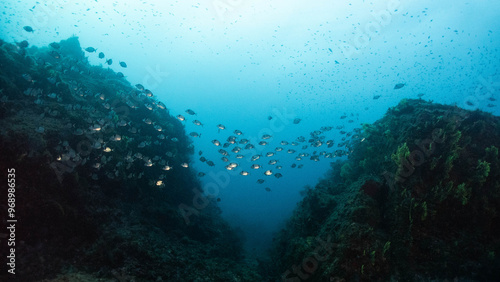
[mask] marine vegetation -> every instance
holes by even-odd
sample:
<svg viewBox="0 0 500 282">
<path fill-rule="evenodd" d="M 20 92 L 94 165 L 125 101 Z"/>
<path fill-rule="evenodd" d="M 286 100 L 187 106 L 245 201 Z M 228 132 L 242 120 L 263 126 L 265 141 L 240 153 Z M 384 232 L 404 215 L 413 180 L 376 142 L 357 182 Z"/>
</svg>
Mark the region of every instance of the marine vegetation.
<svg viewBox="0 0 500 282">
<path fill-rule="evenodd" d="M 260 281 L 260 277 L 253 268 L 244 264 L 241 236 L 220 218 L 220 211 L 213 198 L 187 225 L 178 208 L 180 203 L 191 203 L 202 188 L 189 164 L 193 153 L 193 149 L 181 123 L 170 115 L 165 105 L 157 100 L 150 90 L 133 86 L 121 75 L 109 69 L 90 65 L 76 36 L 58 43 L 39 48 L 0 42 L 0 168 L 4 173 L 9 168 L 15 168 L 16 175 L 15 208 L 17 221 L 16 269 L 18 281 L 73 281 L 77 279 L 117 281 Z M 7 199 L 7 189 L 2 189 L 1 199 Z M 6 245 L 6 238 L 2 233 L 1 244 Z M 2 214 L 3 223 L 7 220 L 6 212 Z"/>
<path fill-rule="evenodd" d="M 500 181 L 498 149 L 500 145 L 500 118 L 480 111 L 468 111 L 452 106 L 446 106 L 420 100 L 403 100 L 398 106 L 389 109 L 383 118 L 371 125 L 365 125 L 361 141 L 354 146 L 348 160 L 333 162 L 331 172 L 313 189 L 309 189 L 284 229 L 276 237 L 273 255 L 275 278 L 290 281 L 421 281 L 452 279 L 482 281 L 493 281 L 500 277 Z"/>
</svg>

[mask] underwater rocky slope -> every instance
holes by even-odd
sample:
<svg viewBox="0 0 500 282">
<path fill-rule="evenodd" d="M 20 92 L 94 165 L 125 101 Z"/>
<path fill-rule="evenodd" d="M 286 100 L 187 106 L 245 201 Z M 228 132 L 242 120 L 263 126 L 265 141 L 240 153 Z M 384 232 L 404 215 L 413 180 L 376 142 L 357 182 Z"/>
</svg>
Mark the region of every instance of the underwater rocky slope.
<svg viewBox="0 0 500 282">
<path fill-rule="evenodd" d="M 435 104 L 421 100 L 405 100 L 389 110 L 383 118 L 373 124 L 364 126 L 363 141 L 356 145 L 348 160 L 332 163 L 332 171 L 313 189 L 309 189 L 286 226 L 276 239 L 273 253 L 275 278 L 285 281 L 440 281 L 457 278 L 461 281 L 496 281 L 500 275 L 500 164 L 499 154 L 500 142 L 500 118 L 480 111 L 469 112 L 455 107 Z"/>
<path fill-rule="evenodd" d="M 250 265 L 244 263 L 241 237 L 220 218 L 220 211 L 212 201 L 205 203 L 197 216 L 189 216 L 189 226 L 178 209 L 179 204 L 192 202 L 202 188 L 189 164 L 193 149 L 181 123 L 170 115 L 165 105 L 155 99 L 153 93 L 139 85 L 132 87 L 120 73 L 89 64 L 76 37 L 40 48 L 30 47 L 28 42 L 10 44 L 0 41 L 0 168 L 5 181 L 7 168 L 14 168 L 16 180 L 16 278 L 20 281 L 158 281 L 258 281 L 262 279 Z M 3 229 L 0 240 L 2 258 L 6 257 L 6 240 L 8 235 Z M 1 203 L 3 224 L 7 219 L 7 201 Z M 1 189 L 1 199 L 7 199 L 7 189 Z M 0 280 L 10 279 L 3 272 Z"/>
</svg>

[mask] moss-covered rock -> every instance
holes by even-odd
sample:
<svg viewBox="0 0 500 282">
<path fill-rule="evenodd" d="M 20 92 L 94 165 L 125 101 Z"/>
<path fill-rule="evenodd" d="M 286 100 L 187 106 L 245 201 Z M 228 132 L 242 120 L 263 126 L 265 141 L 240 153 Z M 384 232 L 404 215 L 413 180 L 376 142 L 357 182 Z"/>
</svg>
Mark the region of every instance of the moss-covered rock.
<svg viewBox="0 0 500 282">
<path fill-rule="evenodd" d="M 278 236 L 273 254 L 277 272 L 275 277 L 284 277 L 290 281 L 299 277 L 304 281 L 386 281 L 391 280 L 412 281 L 452 279 L 456 278 L 480 281 L 495 281 L 500 275 L 500 260 L 498 253 L 500 246 L 500 222 L 499 165 L 498 148 L 500 144 L 500 118 L 478 111 L 472 112 L 453 107 L 423 101 L 405 99 L 396 108 L 391 108 L 383 118 L 372 125 L 363 125 L 365 141 L 358 143 L 346 162 L 336 164 L 321 185 L 309 190 L 307 195 L 299 205 L 286 228 Z M 327 209 L 316 206 L 318 190 L 322 192 L 322 197 L 337 203 Z M 306 238 L 318 238 L 324 241 L 313 244 L 304 243 Z M 305 258 L 317 258 L 313 269 L 310 259 L 304 264 Z M 325 257 L 313 257 L 314 251 L 320 251 Z M 322 214 L 316 218 L 305 217 L 312 214 Z M 309 229 L 302 231 L 306 224 Z"/>
<path fill-rule="evenodd" d="M 25 48 L 5 43 L 0 46 L 0 169 L 16 168 L 16 218 L 19 224 L 16 230 L 16 268 L 18 281 L 84 281 L 89 278 L 95 281 L 258 281 L 262 279 L 257 273 L 255 265 L 246 263 L 243 259 L 242 238 L 221 219 L 219 210 L 212 199 L 208 199 L 204 208 L 191 218 L 191 224 L 187 225 L 177 206 L 182 203 L 192 203 L 196 191 L 202 190 L 193 170 L 180 166 L 184 162 L 189 163 L 193 149 L 181 123 L 169 114 L 168 110 L 149 90 L 131 86 L 123 77 L 109 69 L 89 65 L 76 37 L 60 42 L 57 51 L 50 47 L 35 47 Z M 7 272 L 0 274 L 0 281 L 8 281 Z M 7 189 L 2 189 L 0 197 L 6 199 Z M 1 237 L 0 242 L 5 247 L 5 237 Z M 4 223 L 8 216 L 3 212 L 2 219 Z"/>
</svg>

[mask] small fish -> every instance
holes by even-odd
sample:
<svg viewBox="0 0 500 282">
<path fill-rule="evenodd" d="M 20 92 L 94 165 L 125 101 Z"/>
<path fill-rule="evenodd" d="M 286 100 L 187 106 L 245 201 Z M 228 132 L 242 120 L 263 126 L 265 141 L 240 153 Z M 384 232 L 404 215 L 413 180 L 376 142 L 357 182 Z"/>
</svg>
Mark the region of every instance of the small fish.
<svg viewBox="0 0 500 282">
<path fill-rule="evenodd" d="M 33 34 L 34 31 L 32 27 L 30 26 L 24 26 L 23 29 L 28 32 L 32 32 Z"/>
<path fill-rule="evenodd" d="M 291 168 L 295 168 L 297 165 L 295 163 L 291 165 Z"/>
<path fill-rule="evenodd" d="M 195 137 L 201 137 L 201 134 L 199 134 L 195 132 L 191 132 L 190 135 L 190 136 Z"/>
<path fill-rule="evenodd" d="M 268 116 L 268 120 L 272 120 L 273 117 L 272 116 Z"/>
<path fill-rule="evenodd" d="M 223 149 L 220 149 L 218 152 L 224 156 L 228 156 L 229 155 L 228 152 Z"/>
<path fill-rule="evenodd" d="M 281 143 L 280 144 L 284 146 L 288 145 L 289 143 L 286 141 L 281 141 Z"/>
<path fill-rule="evenodd" d="M 207 165 L 211 166 L 215 166 L 214 162 L 212 161 L 207 161 L 207 163 L 206 161 Z"/>
<path fill-rule="evenodd" d="M 331 126 L 322 126 L 320 129 L 323 131 L 329 131 L 333 129 L 333 127 Z"/>
<path fill-rule="evenodd" d="M 293 124 L 299 124 L 301 120 L 300 118 L 296 118 L 293 120 Z"/>
<path fill-rule="evenodd" d="M 181 166 L 185 168 L 188 168 L 189 166 L 189 164 L 187 163 L 181 163 Z"/>
<path fill-rule="evenodd" d="M 347 114 L 346 116 L 345 114 L 341 116 L 340 119 L 344 119 L 347 118 Z"/>
<path fill-rule="evenodd" d="M 53 50 L 48 53 L 52 56 L 52 57 L 56 59 L 60 59 L 61 56 L 60 55 L 57 51 Z"/>
<path fill-rule="evenodd" d="M 416 96 L 420 98 L 425 95 L 424 93 L 420 93 Z"/>
<path fill-rule="evenodd" d="M 262 179 L 258 179 L 257 182 L 258 184 L 262 184 L 266 181 Z"/>
<path fill-rule="evenodd" d="M 127 64 L 125 62 L 121 62 L 119 63 L 121 67 L 126 68 L 127 68 Z"/>
<path fill-rule="evenodd" d="M 188 108 L 185 112 L 189 114 L 190 115 L 196 115 L 196 114 L 193 110 L 189 109 Z"/>
<path fill-rule="evenodd" d="M 108 59 L 107 61 L 106 59 L 106 64 L 110 65 L 114 62 L 113 61 L 112 59 Z"/>
<path fill-rule="evenodd" d="M 92 53 L 97 51 L 98 50 L 92 47 L 88 47 L 84 50 L 90 53 Z"/>
<path fill-rule="evenodd" d="M 280 173 L 276 173 L 274 176 L 277 178 L 281 178 L 282 176 L 282 174 Z"/>
<path fill-rule="evenodd" d="M 200 159 L 198 159 L 202 162 L 205 162 L 206 160 L 206 158 L 204 157 L 200 157 Z"/>
<path fill-rule="evenodd" d="M 376 100 L 380 98 L 382 96 L 380 95 L 376 95 L 372 97 L 374 98 L 372 99 Z"/>
<path fill-rule="evenodd" d="M 275 153 L 273 152 L 268 152 L 267 154 L 266 152 L 266 157 L 270 157 L 274 156 Z"/>
<path fill-rule="evenodd" d="M 198 120 L 194 120 L 193 123 L 198 126 L 203 126 L 203 124 Z"/>
<path fill-rule="evenodd" d="M 124 77 L 124 74 L 122 72 L 118 72 L 117 75 L 117 77 L 122 78 Z"/>
<path fill-rule="evenodd" d="M 257 164 L 254 164 L 250 167 L 253 169 L 257 169 L 261 168 L 261 166 Z"/>
<path fill-rule="evenodd" d="M 216 146 L 220 146 L 220 142 L 218 140 L 214 139 L 213 141 L 212 139 L 212 143 Z"/>
<path fill-rule="evenodd" d="M 158 102 L 157 105 L 157 107 L 163 110 L 166 109 L 165 103 L 164 105 L 162 102 Z"/>
<path fill-rule="evenodd" d="M 264 134 L 261 139 L 265 139 L 264 140 L 272 138 L 272 136 L 268 134 Z"/>
<path fill-rule="evenodd" d="M 404 83 L 399 83 L 395 85 L 394 88 L 395 90 L 403 88 L 405 85 Z"/>
<path fill-rule="evenodd" d="M 278 147 L 274 150 L 277 152 L 283 151 L 283 148 L 282 147 Z"/>
<path fill-rule="evenodd" d="M 119 120 L 121 121 L 118 121 L 116 125 L 122 127 L 126 126 L 130 123 L 128 123 L 124 120 Z"/>
<path fill-rule="evenodd" d="M 221 130 L 225 130 L 226 128 L 224 125 L 220 124 L 218 124 L 217 127 Z"/>
<path fill-rule="evenodd" d="M 116 134 L 114 135 L 109 139 L 112 141 L 121 141 L 121 139 L 122 139 L 120 135 Z"/>
<path fill-rule="evenodd" d="M 240 175 L 246 176 L 250 174 L 246 171 L 242 171 L 241 170 Z"/>
<path fill-rule="evenodd" d="M 258 144 L 262 146 L 264 146 L 268 144 L 268 143 L 264 141 L 260 141 Z"/>
<path fill-rule="evenodd" d="M 60 48 L 60 44 L 59 44 L 55 42 L 51 43 L 50 42 L 49 46 L 55 49 L 59 49 Z"/>
<path fill-rule="evenodd" d="M 178 116 L 177 114 L 177 118 L 181 121 L 184 121 L 185 119 L 185 117 L 179 114 Z"/>
<path fill-rule="evenodd" d="M 256 147 L 252 144 L 248 144 L 245 146 L 245 149 L 248 149 L 246 150 L 251 149 L 252 149 Z"/>
<path fill-rule="evenodd" d="M 264 189 L 268 192 L 270 192 L 272 190 L 268 187 L 267 187 Z"/>
<path fill-rule="evenodd" d="M 236 130 L 235 129 L 234 134 L 238 135 L 242 135 L 243 134 L 242 131 L 238 130 Z"/>
<path fill-rule="evenodd" d="M 326 143 L 328 147 L 329 148 L 330 148 L 334 145 L 334 141 L 332 140 L 328 140 Z"/>
<path fill-rule="evenodd" d="M 255 161 L 259 159 L 261 156 L 262 155 L 254 155 L 253 157 L 252 155 L 251 161 Z"/>
<path fill-rule="evenodd" d="M 268 170 L 263 173 L 267 176 L 273 175 L 272 174 L 274 173 L 270 170 Z"/>
<path fill-rule="evenodd" d="M 98 58 L 103 59 L 105 56 L 106 55 L 102 52 L 101 51 L 98 55 Z"/>
<path fill-rule="evenodd" d="M 271 160 L 267 163 L 270 165 L 273 165 L 277 163 L 277 160 Z"/>
<path fill-rule="evenodd" d="M 198 175 L 198 177 L 202 177 L 206 175 L 205 173 L 201 172 L 199 172 Z"/>
</svg>

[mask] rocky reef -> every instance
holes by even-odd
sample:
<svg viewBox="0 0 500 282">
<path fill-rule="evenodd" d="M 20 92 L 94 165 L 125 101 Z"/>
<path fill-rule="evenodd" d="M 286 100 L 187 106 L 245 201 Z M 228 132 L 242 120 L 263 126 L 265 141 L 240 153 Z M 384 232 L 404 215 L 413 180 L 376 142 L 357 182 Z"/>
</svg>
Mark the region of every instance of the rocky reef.
<svg viewBox="0 0 500 282">
<path fill-rule="evenodd" d="M 395 108 L 390 108 L 384 117 L 372 125 L 365 125 L 362 138 L 346 161 L 333 162 L 331 172 L 312 189 L 308 189 L 305 197 L 299 204 L 289 222 L 276 238 L 273 253 L 275 279 L 287 281 L 442 281 L 446 278 L 461 281 L 496 281 L 500 275 L 500 161 L 499 157 L 500 139 L 500 118 L 480 111 L 468 111 L 452 106 L 446 106 L 420 100 L 403 99 Z"/>
<path fill-rule="evenodd" d="M 17 221 L 15 237 L 15 260 L 16 278 L 26 281 L 257 281 L 262 279 L 250 265 L 244 262 L 241 236 L 221 219 L 219 209 L 212 200 L 195 216 L 191 216 L 188 224 L 179 209 L 179 204 L 193 201 L 201 186 L 189 165 L 193 149 L 181 123 L 170 115 L 165 105 L 156 99 L 153 93 L 141 85 L 132 86 L 121 74 L 100 66 L 90 66 L 77 39 L 73 37 L 46 47 L 30 47 L 27 41 L 11 44 L 0 41 L 0 168 L 5 181 L 8 169 L 15 169 L 15 207 L 12 211 Z M 4 259 L 8 236 L 3 229 L 0 233 L 1 254 Z M 7 201 L 2 201 L 2 222 L 7 223 Z M 0 199 L 7 199 L 7 189 L 2 189 Z M 0 280 L 10 279 L 4 271 Z"/>
</svg>

